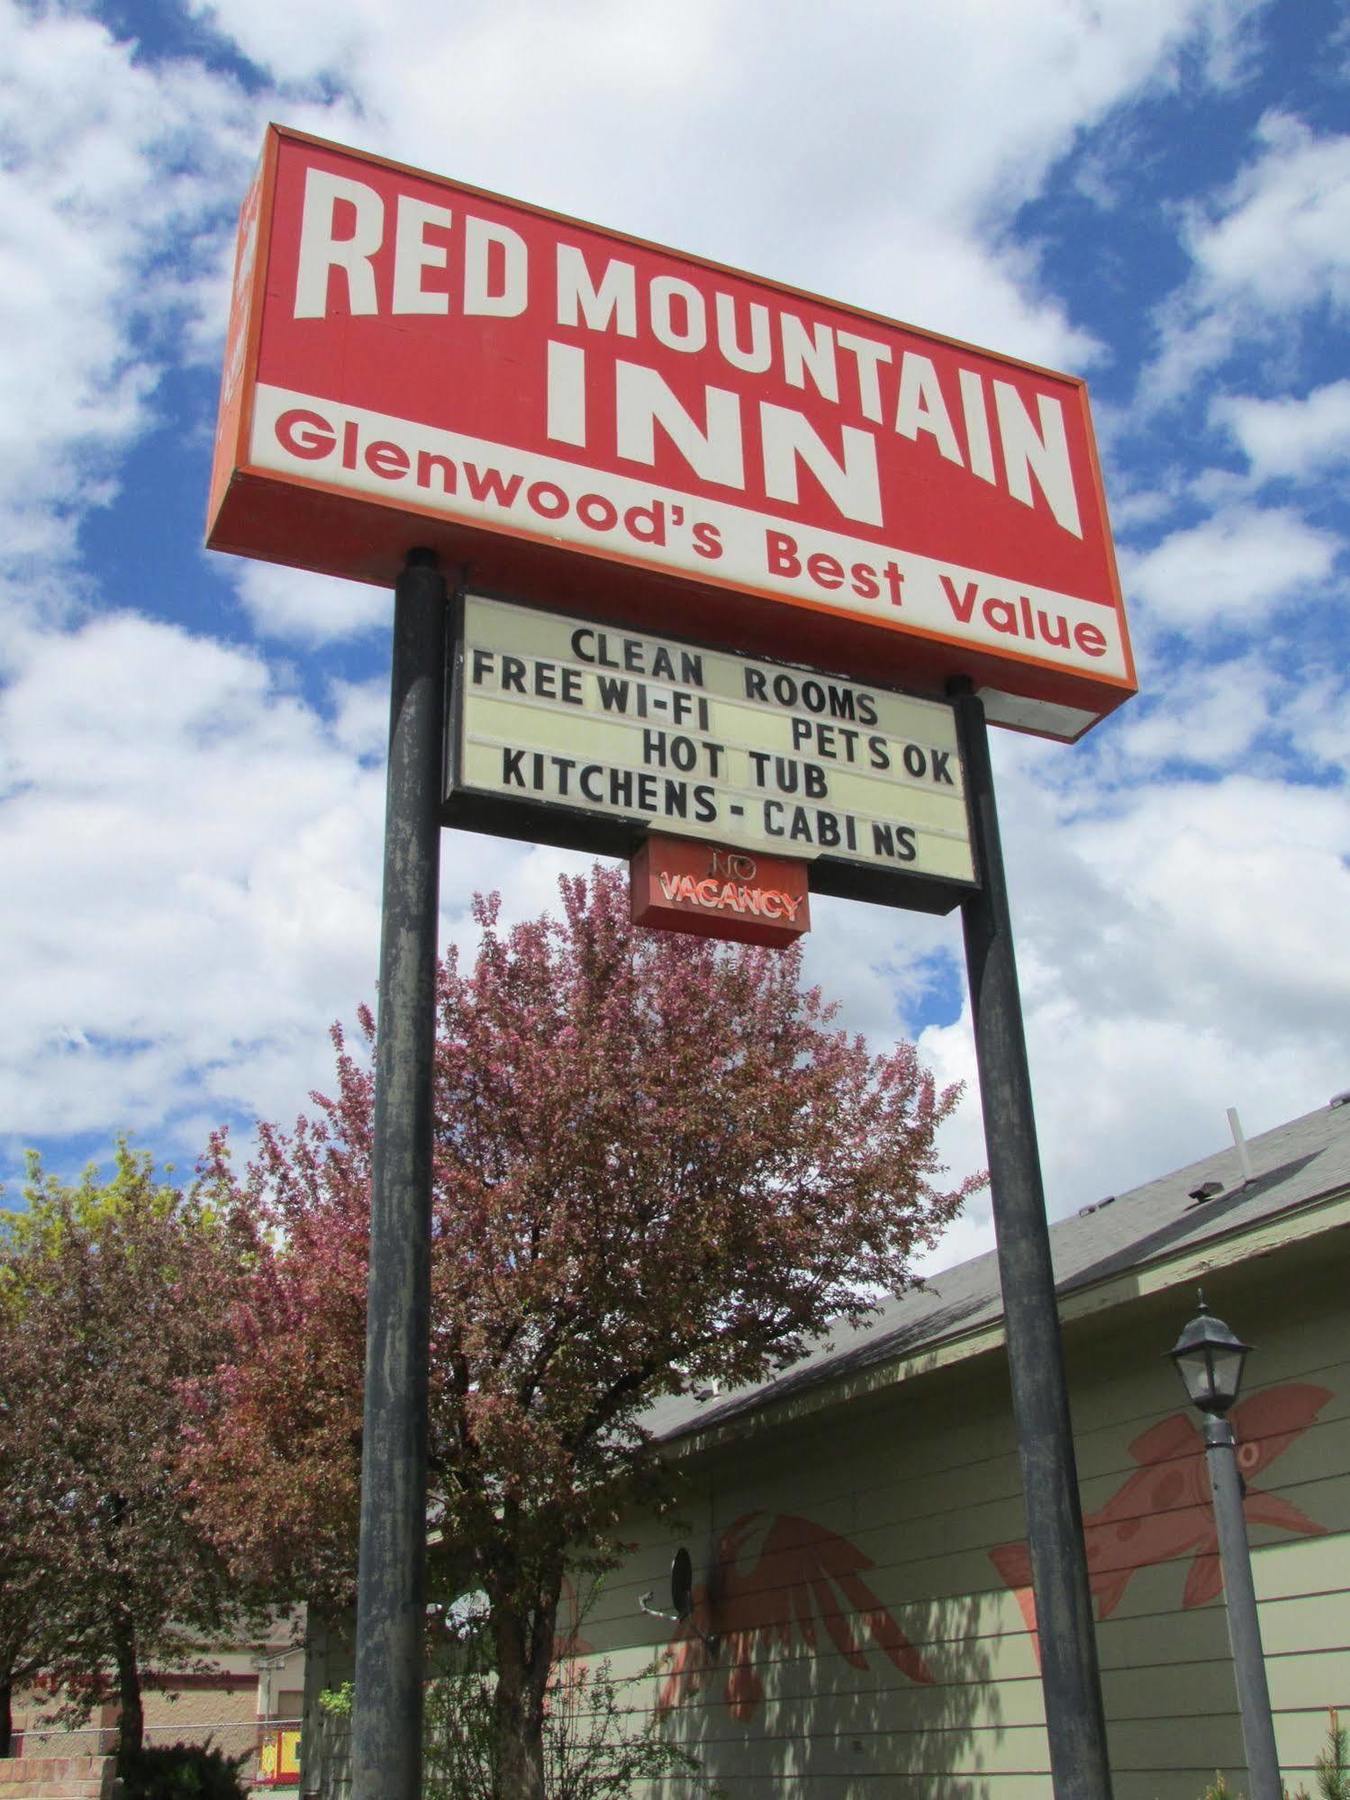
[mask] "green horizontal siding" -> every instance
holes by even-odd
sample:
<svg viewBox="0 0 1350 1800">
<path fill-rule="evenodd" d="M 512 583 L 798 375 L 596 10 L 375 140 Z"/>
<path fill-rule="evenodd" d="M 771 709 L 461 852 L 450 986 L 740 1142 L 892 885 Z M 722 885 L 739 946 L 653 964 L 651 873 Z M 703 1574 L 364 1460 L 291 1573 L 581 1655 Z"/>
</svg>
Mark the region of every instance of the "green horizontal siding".
<svg viewBox="0 0 1350 1800">
<path fill-rule="evenodd" d="M 1050 1790 L 1038 1661 L 1020 1608 L 989 1555 L 1026 1532 L 1005 1370 L 990 1356 L 846 1406 L 818 1409 L 796 1424 L 758 1425 L 743 1438 L 686 1461 L 674 1523 L 633 1519 L 634 1552 L 603 1583 L 582 1625 L 583 1638 L 629 1679 L 634 1721 L 683 1742 L 737 1800 L 845 1800 L 858 1795 L 943 1800 L 1047 1800 Z M 1303 1282 L 1297 1331 L 1274 1285 L 1279 1259 L 1253 1278 L 1229 1320 L 1262 1346 L 1251 1367 L 1252 1392 L 1295 1381 L 1332 1391 L 1315 1422 L 1253 1479 L 1328 1529 L 1305 1538 L 1266 1524 L 1253 1528 L 1254 1566 L 1281 1757 L 1292 1786 L 1305 1779 L 1325 1732 L 1327 1706 L 1350 1708 L 1350 1373 L 1344 1333 L 1345 1254 L 1337 1245 L 1324 1270 Z M 700 1582 L 733 1520 L 749 1512 L 799 1517 L 840 1538 L 871 1563 L 859 1576 L 934 1672 L 933 1685 L 906 1680 L 854 1620 L 864 1667 L 846 1663 L 817 1619 L 814 1650 L 794 1628 L 785 1642 L 757 1643 L 751 1665 L 764 1697 L 747 1720 L 728 1707 L 729 1646 L 692 1694 L 658 1723 L 653 1719 L 672 1627 L 641 1612 L 641 1594 L 668 1608 L 668 1565 L 677 1543 L 688 1547 Z M 1185 1608 L 1183 1588 L 1202 1541 L 1131 1574 L 1098 1632 L 1116 1800 L 1198 1800 L 1217 1767 L 1241 1788 L 1241 1743 L 1222 1598 Z M 1184 1541 L 1193 1482 L 1172 1533 L 1125 1515 L 1122 1493 L 1147 1491 L 1129 1444 L 1185 1406 L 1162 1352 L 1183 1320 L 1190 1294 L 1130 1323 L 1113 1316 L 1074 1328 L 1069 1359 L 1084 1514 L 1099 1522 L 1096 1569 L 1126 1566 L 1144 1541 L 1153 1546 Z M 752 1540 L 739 1561 L 743 1580 L 760 1552 Z M 688 1787 L 669 1784 L 649 1800 L 673 1800 Z M 791 1620 L 792 1595 L 780 1595 L 778 1613 Z"/>
</svg>

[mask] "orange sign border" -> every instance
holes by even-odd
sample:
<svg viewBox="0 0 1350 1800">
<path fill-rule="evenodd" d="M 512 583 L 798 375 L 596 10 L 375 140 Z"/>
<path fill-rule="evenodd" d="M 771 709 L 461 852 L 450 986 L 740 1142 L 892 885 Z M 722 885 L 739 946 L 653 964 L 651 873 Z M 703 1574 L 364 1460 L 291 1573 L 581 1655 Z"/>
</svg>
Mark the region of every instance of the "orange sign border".
<svg viewBox="0 0 1350 1800">
<path fill-rule="evenodd" d="M 1074 740 L 1139 690 L 1084 380 L 1077 377 L 643 238 L 275 123 L 268 125 L 259 170 L 243 207 L 257 199 L 257 243 L 251 277 L 233 299 L 231 338 L 242 326 L 244 353 L 238 393 L 223 394 L 214 450 L 206 539 L 209 548 L 302 568 L 318 567 L 304 544 L 325 543 L 345 577 L 391 587 L 413 542 L 434 549 L 447 565 L 473 565 L 486 546 L 507 579 L 473 573 L 475 585 L 522 601 L 565 608 L 583 603 L 596 616 L 644 629 L 659 629 L 856 678 L 880 679 L 938 695 L 956 663 L 980 691 L 1090 715 L 1085 722 L 1065 720 L 1063 728 L 990 714 L 992 722 L 1067 741 Z M 1124 677 L 1078 671 L 1019 649 L 957 644 L 952 638 L 902 619 L 850 617 L 808 596 L 722 577 L 710 570 L 687 575 L 654 566 L 624 550 L 599 543 L 578 549 L 508 520 L 479 527 L 409 499 L 358 493 L 301 474 L 261 468 L 249 461 L 266 275 L 271 248 L 278 163 L 283 142 L 310 147 L 601 236 L 608 242 L 671 257 L 702 271 L 742 279 L 782 297 L 824 306 L 1077 389 L 1083 404 L 1088 476 L 1101 519 L 1107 580 L 1127 673 Z M 676 589 L 680 595 L 678 627 L 653 610 Z M 727 633 L 727 595 L 735 595 L 734 631 Z M 1012 667 L 1022 672 L 1014 688 L 1001 679 Z"/>
</svg>

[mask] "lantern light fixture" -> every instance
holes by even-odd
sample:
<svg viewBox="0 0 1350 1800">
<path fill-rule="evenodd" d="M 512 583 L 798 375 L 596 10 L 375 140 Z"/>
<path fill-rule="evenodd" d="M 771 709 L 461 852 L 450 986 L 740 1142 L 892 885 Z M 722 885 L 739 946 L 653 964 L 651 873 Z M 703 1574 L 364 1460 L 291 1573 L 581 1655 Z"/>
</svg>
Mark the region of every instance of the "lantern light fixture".
<svg viewBox="0 0 1350 1800">
<path fill-rule="evenodd" d="M 1252 1347 L 1238 1338 L 1225 1322 L 1212 1316 L 1200 1292 L 1198 1313 L 1183 1329 L 1170 1353 L 1190 1400 L 1200 1411 L 1212 1417 L 1224 1418 L 1234 1404 L 1240 1391 L 1245 1360 Z"/>
</svg>

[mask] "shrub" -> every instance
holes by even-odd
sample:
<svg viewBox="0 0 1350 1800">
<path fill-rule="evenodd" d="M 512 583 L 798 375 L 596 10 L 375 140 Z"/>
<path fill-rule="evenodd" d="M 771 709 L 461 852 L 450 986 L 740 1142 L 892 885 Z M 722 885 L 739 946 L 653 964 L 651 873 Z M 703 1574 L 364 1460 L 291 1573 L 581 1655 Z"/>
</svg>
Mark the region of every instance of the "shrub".
<svg viewBox="0 0 1350 1800">
<path fill-rule="evenodd" d="M 143 1748 L 125 1761 L 121 1769 L 126 1800 L 247 1800 L 247 1791 L 240 1781 L 239 1771 L 248 1753 L 232 1758 L 211 1744 L 196 1746 L 181 1744 Z"/>
<path fill-rule="evenodd" d="M 1315 1763 L 1319 1795 L 1324 1800 L 1350 1800 L 1350 1730 L 1341 1725 L 1337 1711 L 1333 1709 L 1329 1714 L 1328 1742 Z"/>
<path fill-rule="evenodd" d="M 1341 1725 L 1337 1710 L 1331 1709 L 1329 1715 L 1327 1743 L 1316 1759 L 1314 1766 L 1317 1780 L 1317 1800 L 1350 1800 L 1350 1730 Z M 1205 1790 L 1201 1800 L 1243 1800 L 1243 1796 L 1232 1789 L 1221 1772 L 1216 1771 L 1215 1780 Z M 1305 1787 L 1301 1786 L 1292 1797 L 1285 1788 L 1285 1800 L 1314 1800 Z"/>
<path fill-rule="evenodd" d="M 580 1662 L 558 1665 L 550 1692 L 543 1737 L 549 1800 L 625 1800 L 640 1785 L 681 1776 L 691 1794 L 716 1795 L 721 1791 L 707 1781 L 696 1758 L 636 1723 L 628 1709 L 631 1691 L 644 1692 L 654 1670 L 623 1680 L 614 1677 L 607 1659 L 593 1666 Z M 492 1800 L 496 1788 L 492 1674 L 469 1663 L 433 1682 L 427 1693 L 424 1784 L 424 1800 Z"/>
</svg>

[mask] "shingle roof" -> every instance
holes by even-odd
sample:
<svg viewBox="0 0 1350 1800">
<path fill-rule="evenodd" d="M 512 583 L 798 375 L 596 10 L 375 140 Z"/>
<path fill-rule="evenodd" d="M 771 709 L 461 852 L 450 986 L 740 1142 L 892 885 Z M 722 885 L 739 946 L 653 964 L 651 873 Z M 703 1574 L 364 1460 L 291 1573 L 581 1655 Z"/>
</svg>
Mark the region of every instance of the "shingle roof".
<svg viewBox="0 0 1350 1800">
<path fill-rule="evenodd" d="M 1232 1144 L 1208 1157 L 1123 1194 L 1105 1199 L 1052 1226 L 1050 1236 L 1057 1291 L 1062 1295 L 1155 1261 L 1166 1260 L 1215 1238 L 1238 1234 L 1278 1215 L 1350 1189 L 1350 1104 L 1332 1104 L 1246 1141 L 1252 1179 L 1244 1185 L 1237 1149 Z M 658 1402 L 642 1421 L 657 1438 L 668 1441 L 718 1425 L 806 1387 L 901 1357 L 999 1321 L 1003 1311 L 996 1256 L 992 1251 L 928 1278 L 923 1286 L 890 1300 L 859 1327 L 842 1326 L 782 1376 L 702 1402 L 686 1395 Z M 1200 1201 L 1191 1196 L 1207 1182 L 1219 1189 Z"/>
</svg>

